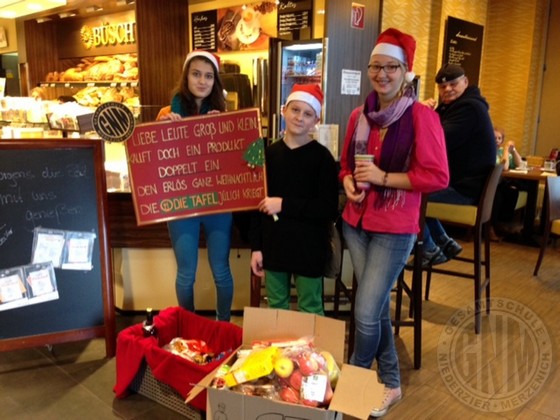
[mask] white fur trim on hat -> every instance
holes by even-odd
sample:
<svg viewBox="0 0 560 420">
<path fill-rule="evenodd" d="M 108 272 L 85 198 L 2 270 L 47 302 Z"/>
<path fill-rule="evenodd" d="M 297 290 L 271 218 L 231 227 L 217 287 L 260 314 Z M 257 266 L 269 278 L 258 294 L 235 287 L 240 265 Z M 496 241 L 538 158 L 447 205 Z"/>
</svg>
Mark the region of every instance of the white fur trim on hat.
<svg viewBox="0 0 560 420">
<path fill-rule="evenodd" d="M 219 64 L 217 58 L 212 54 L 206 51 L 196 50 L 194 50 L 189 53 L 186 58 L 183 66 L 183 70 L 187 65 L 190 60 L 196 57 L 204 57 L 211 61 L 213 64 L 217 72 L 219 72 Z"/>
<path fill-rule="evenodd" d="M 416 75 L 415 74 L 413 71 L 409 71 L 405 73 L 405 81 L 410 84 L 411 83 L 412 83 Z"/>
<path fill-rule="evenodd" d="M 378 43 L 374 48 L 371 54 L 371 56 L 378 54 L 389 56 L 398 60 L 405 64 L 407 63 L 405 54 L 404 49 L 396 45 L 388 43 Z"/>
<path fill-rule="evenodd" d="M 291 93 L 288 97 L 286 101 L 286 106 L 290 101 L 297 100 L 302 101 L 306 103 L 311 106 L 314 110 L 316 114 L 317 118 L 320 118 L 321 112 L 321 104 L 319 100 L 313 95 L 307 92 L 298 90 Z"/>
</svg>

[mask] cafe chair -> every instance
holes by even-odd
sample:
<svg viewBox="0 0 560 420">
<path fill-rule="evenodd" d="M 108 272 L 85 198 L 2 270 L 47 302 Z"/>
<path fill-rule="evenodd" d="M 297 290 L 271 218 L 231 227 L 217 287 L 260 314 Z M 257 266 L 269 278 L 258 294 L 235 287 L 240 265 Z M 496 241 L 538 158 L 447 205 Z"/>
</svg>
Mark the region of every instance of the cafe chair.
<svg viewBox="0 0 560 420">
<path fill-rule="evenodd" d="M 419 220 L 420 231 L 415 242 L 412 253 L 413 256 L 412 265 L 407 265 L 402 271 L 398 278 L 396 287 L 395 314 L 393 321 L 395 336 L 399 335 L 401 327 L 413 327 L 414 368 L 419 370 L 421 366 L 422 338 L 422 279 L 423 275 L 422 264 L 422 259 L 424 243 L 423 241 L 424 235 L 425 217 L 427 205 L 427 195 L 423 193 L 421 204 Z M 403 291 L 409 299 L 409 319 L 402 319 Z M 405 270 L 412 270 L 412 275 L 410 283 L 407 283 L 405 277 Z"/>
<path fill-rule="evenodd" d="M 474 286 L 475 321 L 474 326 L 476 335 L 481 329 L 482 295 L 485 291 L 486 305 L 486 312 L 490 313 L 490 245 L 489 232 L 493 204 L 496 191 L 503 169 L 503 165 L 496 165 L 488 177 L 478 205 L 462 205 L 443 203 L 437 203 L 427 202 L 426 217 L 437 218 L 442 222 L 470 229 L 473 235 L 474 249 L 472 258 L 460 256 L 455 257 L 454 260 L 472 264 L 472 271 L 468 272 L 448 269 L 432 266 L 425 268 L 427 272 L 425 299 L 429 301 L 429 295 L 432 272 L 444 275 L 473 279 Z M 481 272 L 484 266 L 484 273 Z"/>
<path fill-rule="evenodd" d="M 545 204 L 543 208 L 545 209 L 545 226 L 542 239 L 542 242 L 533 275 L 537 276 L 543 260 L 545 251 L 547 247 L 550 235 L 560 235 L 560 177 L 548 177 L 546 181 L 545 196 L 544 200 Z"/>
</svg>

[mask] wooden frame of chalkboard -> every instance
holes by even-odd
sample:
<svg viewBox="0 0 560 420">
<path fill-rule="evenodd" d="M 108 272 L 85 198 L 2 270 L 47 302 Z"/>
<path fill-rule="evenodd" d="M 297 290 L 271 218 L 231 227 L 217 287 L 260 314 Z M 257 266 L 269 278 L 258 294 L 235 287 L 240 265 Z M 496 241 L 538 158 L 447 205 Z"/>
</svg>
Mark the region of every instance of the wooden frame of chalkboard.
<svg viewBox="0 0 560 420">
<path fill-rule="evenodd" d="M 91 270 L 55 269 L 59 299 L 0 311 L 0 351 L 5 351 L 104 337 L 107 357 L 115 356 L 116 338 L 112 273 L 106 220 L 108 216 L 103 143 L 97 140 L 8 140 L 0 142 L 0 256 L 0 269 L 26 265 L 31 263 L 34 228 L 39 227 L 79 232 L 93 232 L 95 236 Z"/>
</svg>

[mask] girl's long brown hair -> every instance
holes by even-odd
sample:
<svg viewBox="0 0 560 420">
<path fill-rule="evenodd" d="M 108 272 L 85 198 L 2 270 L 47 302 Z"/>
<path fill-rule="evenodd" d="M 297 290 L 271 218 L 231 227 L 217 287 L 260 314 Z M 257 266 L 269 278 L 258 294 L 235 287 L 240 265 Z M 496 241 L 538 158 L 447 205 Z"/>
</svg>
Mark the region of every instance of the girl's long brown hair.
<svg viewBox="0 0 560 420">
<path fill-rule="evenodd" d="M 188 90 L 188 74 L 192 61 L 199 60 L 209 64 L 212 68 L 214 73 L 214 83 L 210 95 L 203 99 L 201 107 L 207 107 L 208 110 L 226 111 L 226 104 L 223 91 L 223 85 L 220 77 L 218 71 L 210 60 L 202 56 L 196 56 L 190 60 L 184 68 L 178 85 L 173 94 L 178 94 L 180 98 L 182 110 L 187 114 L 185 116 L 198 115 L 200 111 L 197 106 L 194 95 Z"/>
</svg>

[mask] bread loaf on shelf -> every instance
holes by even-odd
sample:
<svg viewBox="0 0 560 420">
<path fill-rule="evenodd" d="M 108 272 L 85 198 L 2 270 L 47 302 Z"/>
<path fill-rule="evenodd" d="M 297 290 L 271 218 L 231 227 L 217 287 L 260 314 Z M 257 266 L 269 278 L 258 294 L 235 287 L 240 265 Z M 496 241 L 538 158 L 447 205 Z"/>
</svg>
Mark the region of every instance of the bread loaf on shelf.
<svg viewBox="0 0 560 420">
<path fill-rule="evenodd" d="M 48 82 L 95 82 L 112 81 L 121 82 L 138 80 L 138 75 L 137 58 L 136 54 L 117 54 L 113 56 L 98 56 L 90 58 L 82 58 L 80 63 L 61 72 L 53 71 L 48 73 L 44 79 Z"/>
</svg>

